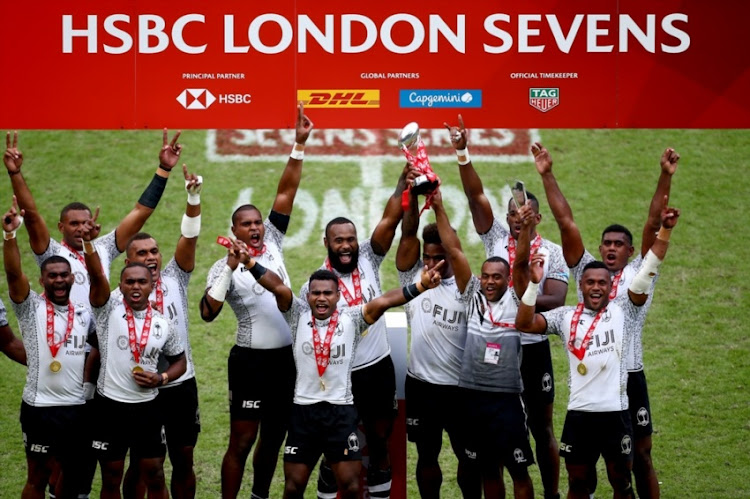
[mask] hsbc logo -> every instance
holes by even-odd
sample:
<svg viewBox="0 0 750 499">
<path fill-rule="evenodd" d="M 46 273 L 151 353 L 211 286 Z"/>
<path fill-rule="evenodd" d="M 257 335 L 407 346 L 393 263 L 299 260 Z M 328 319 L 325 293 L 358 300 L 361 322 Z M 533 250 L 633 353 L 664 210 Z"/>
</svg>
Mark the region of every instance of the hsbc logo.
<svg viewBox="0 0 750 499">
<path fill-rule="evenodd" d="M 194 110 L 203 110 L 207 109 L 213 104 L 218 101 L 219 104 L 249 104 L 253 101 L 250 93 L 232 93 L 215 95 L 207 89 L 200 89 L 190 88 L 184 90 L 178 95 L 176 99 L 185 109 Z"/>
</svg>

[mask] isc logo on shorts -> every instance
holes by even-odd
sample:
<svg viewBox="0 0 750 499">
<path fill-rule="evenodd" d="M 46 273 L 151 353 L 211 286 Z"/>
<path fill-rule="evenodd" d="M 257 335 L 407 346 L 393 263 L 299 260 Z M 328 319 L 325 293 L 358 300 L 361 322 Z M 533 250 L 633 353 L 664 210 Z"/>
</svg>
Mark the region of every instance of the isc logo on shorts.
<svg viewBox="0 0 750 499">
<path fill-rule="evenodd" d="M 92 448 L 99 450 L 107 450 L 108 448 L 108 442 L 97 441 L 93 441 L 92 444 Z"/>
<path fill-rule="evenodd" d="M 249 409 L 259 409 L 261 401 L 244 400 L 246 401 L 242 401 L 242 408 Z"/>
<path fill-rule="evenodd" d="M 560 442 L 559 447 L 560 451 L 567 452 L 572 452 L 572 445 L 563 443 L 564 442 Z"/>
<path fill-rule="evenodd" d="M 287 454 L 291 454 L 296 455 L 298 450 L 298 447 L 294 446 L 285 446 L 284 453 Z"/>
<path fill-rule="evenodd" d="M 44 445 L 38 444 L 32 444 L 30 447 L 30 452 L 43 453 L 48 453 L 49 447 Z"/>
<path fill-rule="evenodd" d="M 407 418 L 406 421 L 407 426 L 419 426 L 419 418 Z"/>
</svg>

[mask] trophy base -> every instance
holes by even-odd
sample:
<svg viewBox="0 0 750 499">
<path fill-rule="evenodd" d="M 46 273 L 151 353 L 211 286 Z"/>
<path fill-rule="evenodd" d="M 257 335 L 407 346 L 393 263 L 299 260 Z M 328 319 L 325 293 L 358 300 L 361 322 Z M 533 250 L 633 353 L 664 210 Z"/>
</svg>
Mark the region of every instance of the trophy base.
<svg viewBox="0 0 750 499">
<path fill-rule="evenodd" d="M 439 181 L 435 180 L 431 180 L 425 175 L 421 175 L 414 180 L 412 188 L 413 193 L 419 195 L 426 195 L 434 191 L 439 185 Z"/>
</svg>

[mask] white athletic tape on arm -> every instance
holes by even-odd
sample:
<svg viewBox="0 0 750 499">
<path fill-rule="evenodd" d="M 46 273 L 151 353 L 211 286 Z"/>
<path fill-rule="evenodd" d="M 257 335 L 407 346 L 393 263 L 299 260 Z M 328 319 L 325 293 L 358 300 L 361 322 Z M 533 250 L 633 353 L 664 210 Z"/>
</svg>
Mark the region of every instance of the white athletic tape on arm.
<svg viewBox="0 0 750 499">
<path fill-rule="evenodd" d="M 458 164 L 462 166 L 467 164 L 471 162 L 470 156 L 468 151 L 468 147 L 464 149 L 457 149 L 456 152 L 457 156 Z"/>
<path fill-rule="evenodd" d="M 208 296 L 219 302 L 224 302 L 227 292 L 232 280 L 233 271 L 227 264 L 217 279 L 207 293 Z"/>
<path fill-rule="evenodd" d="M 304 147 L 306 147 L 302 144 L 295 143 L 291 152 L 290 155 L 291 158 L 297 160 L 303 160 L 304 158 Z"/>
<path fill-rule="evenodd" d="M 630 290 L 636 294 L 647 294 L 656 275 L 659 267 L 662 262 L 651 250 L 649 250 L 640 269 L 634 278 L 630 285 Z"/>
<path fill-rule="evenodd" d="M 188 186 L 190 182 L 186 180 L 185 183 L 185 187 L 188 194 L 187 203 L 194 206 L 200 204 L 200 195 L 202 188 L 203 184 L 203 180 L 202 176 L 198 175 L 196 184 L 190 188 Z"/>
<path fill-rule="evenodd" d="M 529 306 L 535 306 L 537 298 L 539 286 L 539 283 L 529 282 L 527 287 L 521 299 L 522 303 L 523 303 Z"/>
<path fill-rule="evenodd" d="M 183 215 L 181 226 L 181 232 L 184 237 L 189 238 L 194 238 L 199 236 L 201 228 L 201 216 L 200 214 L 195 217 L 190 217 L 186 214 Z"/>
</svg>

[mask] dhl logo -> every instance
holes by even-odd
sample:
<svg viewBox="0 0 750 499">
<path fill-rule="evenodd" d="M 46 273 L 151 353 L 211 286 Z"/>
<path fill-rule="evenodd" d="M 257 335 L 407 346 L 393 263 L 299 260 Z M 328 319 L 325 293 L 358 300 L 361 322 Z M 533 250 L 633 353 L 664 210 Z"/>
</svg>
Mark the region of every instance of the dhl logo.
<svg viewBox="0 0 750 499">
<path fill-rule="evenodd" d="M 297 99 L 303 102 L 306 108 L 380 108 L 380 91 L 376 89 L 327 89 L 319 90 L 297 90 Z"/>
</svg>

